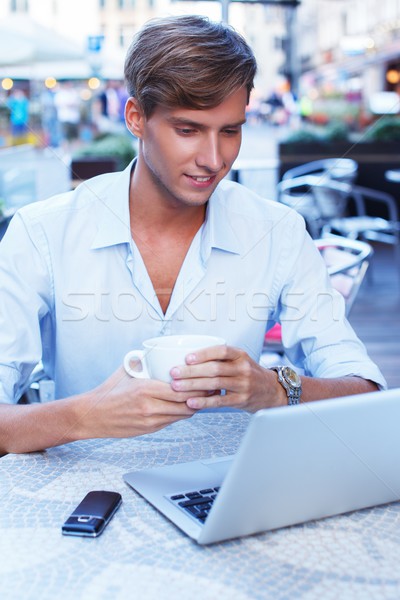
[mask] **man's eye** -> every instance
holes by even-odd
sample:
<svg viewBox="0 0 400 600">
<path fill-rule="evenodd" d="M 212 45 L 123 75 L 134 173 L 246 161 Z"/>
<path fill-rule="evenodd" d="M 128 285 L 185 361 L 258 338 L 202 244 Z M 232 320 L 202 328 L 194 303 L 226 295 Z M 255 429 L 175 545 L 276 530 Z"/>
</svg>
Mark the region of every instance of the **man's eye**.
<svg viewBox="0 0 400 600">
<path fill-rule="evenodd" d="M 240 133 L 240 130 L 238 129 L 225 129 L 224 132 L 225 134 L 230 135 L 236 135 Z"/>
<path fill-rule="evenodd" d="M 189 135 L 195 132 L 196 131 L 192 128 L 177 128 L 177 132 L 182 135 Z"/>
</svg>

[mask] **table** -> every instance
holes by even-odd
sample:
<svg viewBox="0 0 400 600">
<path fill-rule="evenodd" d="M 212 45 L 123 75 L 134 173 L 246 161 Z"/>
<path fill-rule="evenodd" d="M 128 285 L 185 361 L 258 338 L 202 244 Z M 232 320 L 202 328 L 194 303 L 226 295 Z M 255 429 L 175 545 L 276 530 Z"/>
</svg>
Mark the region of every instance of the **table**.
<svg viewBox="0 0 400 600">
<path fill-rule="evenodd" d="M 242 171 L 248 171 L 252 172 L 257 171 L 276 171 L 279 165 L 278 159 L 246 159 L 238 158 L 233 164 L 231 170 L 231 179 L 236 182 L 242 183 Z"/>
<path fill-rule="evenodd" d="M 232 453 L 237 447 L 248 423 L 248 415 L 240 412 L 198 413 L 190 420 L 175 424 L 155 434 L 125 440 L 94 440 L 78 442 L 41 452 L 22 455 L 8 455 L 0 459 L 0 597 L 4 600 L 104 599 L 172 600 L 195 597 L 202 600 L 315 599 L 396 599 L 400 597 L 400 503 L 379 507 L 205 547 L 199 546 L 184 535 L 123 482 L 122 475 L 129 470 Z M 102 535 L 97 539 L 65 537 L 61 535 L 61 524 L 86 493 L 93 489 L 115 490 L 122 494 L 123 504 Z"/>
</svg>

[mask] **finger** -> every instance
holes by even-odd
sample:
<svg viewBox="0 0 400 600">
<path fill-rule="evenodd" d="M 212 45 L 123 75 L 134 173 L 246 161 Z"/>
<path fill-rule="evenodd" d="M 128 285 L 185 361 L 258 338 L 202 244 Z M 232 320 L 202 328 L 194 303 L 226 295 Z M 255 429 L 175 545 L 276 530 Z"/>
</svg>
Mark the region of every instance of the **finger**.
<svg viewBox="0 0 400 600">
<path fill-rule="evenodd" d="M 167 401 L 171 403 L 183 404 L 184 405 L 191 394 L 190 390 L 186 391 L 182 390 L 181 391 L 172 389 L 171 385 L 167 383 L 156 380 L 134 380 L 137 384 L 133 384 L 142 388 L 144 396 L 159 400 L 163 402 Z"/>
<path fill-rule="evenodd" d="M 207 362 L 177 367 L 171 370 L 172 381 L 171 384 L 176 381 L 185 379 L 196 378 L 201 378 L 232 377 L 238 374 L 237 364 L 230 361 L 211 361 Z"/>
<path fill-rule="evenodd" d="M 185 403 L 175 403 L 167 401 L 158 401 L 153 407 L 153 412 L 146 419 L 147 428 L 151 430 L 158 430 L 166 426 L 182 420 L 190 418 L 197 412 L 194 408 L 190 407 Z"/>
<path fill-rule="evenodd" d="M 185 404 L 176 404 L 169 402 L 157 401 L 155 405 L 154 403 L 150 409 L 149 405 L 146 410 L 146 415 L 140 422 L 142 425 L 142 429 L 143 433 L 148 433 L 153 431 L 157 431 L 175 422 L 190 418 L 195 414 L 196 410 L 189 407 Z M 156 405 L 161 402 L 161 405 Z"/>
<path fill-rule="evenodd" d="M 137 411 L 145 417 L 149 419 L 158 418 L 171 418 L 175 421 L 177 417 L 185 418 L 192 416 L 194 412 L 185 402 L 173 402 L 151 397 L 143 397 L 136 405 Z"/>
<path fill-rule="evenodd" d="M 151 412 L 153 416 L 166 417 L 172 417 L 174 421 L 177 418 L 185 418 L 189 417 L 193 415 L 195 411 L 194 409 L 188 406 L 186 402 L 174 402 L 154 399 L 151 407 L 149 412 Z"/>
<path fill-rule="evenodd" d="M 194 364 L 216 360 L 235 360 L 241 356 L 242 351 L 234 347 L 223 345 L 218 346 L 214 346 L 197 350 L 195 352 L 191 353 L 186 356 L 186 364 Z"/>
<path fill-rule="evenodd" d="M 229 406 L 234 406 L 232 398 L 228 393 L 224 395 L 216 394 L 212 396 L 202 397 L 195 397 L 189 398 L 186 404 L 190 409 L 199 410 L 207 408 L 217 408 Z"/>
<path fill-rule="evenodd" d="M 227 389 L 234 390 L 238 387 L 232 379 L 232 377 L 227 377 L 201 378 L 197 378 L 174 380 L 171 384 L 172 389 L 178 393 L 189 395 L 194 391 L 199 392 L 205 392 L 202 395 L 210 396 L 215 390 Z"/>
</svg>

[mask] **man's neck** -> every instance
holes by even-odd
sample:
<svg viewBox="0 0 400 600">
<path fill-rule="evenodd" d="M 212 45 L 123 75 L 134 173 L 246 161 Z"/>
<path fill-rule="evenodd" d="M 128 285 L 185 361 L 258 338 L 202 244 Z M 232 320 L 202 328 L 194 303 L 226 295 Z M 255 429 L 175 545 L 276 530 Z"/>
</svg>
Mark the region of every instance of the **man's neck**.
<svg viewBox="0 0 400 600">
<path fill-rule="evenodd" d="M 130 189 L 130 217 L 131 235 L 141 255 L 159 301 L 162 311 L 166 313 L 178 275 L 194 237 L 204 222 L 206 206 L 186 206 L 182 204 L 170 202 L 151 186 L 142 186 L 139 178 L 132 177 Z"/>
<path fill-rule="evenodd" d="M 154 185 L 146 173 L 142 172 L 138 163 L 131 177 L 129 197 L 131 229 L 139 231 L 146 230 L 155 234 L 186 236 L 194 236 L 204 221 L 206 212 L 206 205 L 185 205 L 176 201 L 168 195 L 167 190 L 163 190 Z"/>
</svg>

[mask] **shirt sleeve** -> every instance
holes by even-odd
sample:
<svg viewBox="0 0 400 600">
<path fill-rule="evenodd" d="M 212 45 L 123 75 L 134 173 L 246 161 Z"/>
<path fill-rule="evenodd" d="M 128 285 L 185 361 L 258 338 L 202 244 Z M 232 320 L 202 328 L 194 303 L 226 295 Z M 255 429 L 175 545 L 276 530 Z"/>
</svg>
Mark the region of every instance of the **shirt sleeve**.
<svg viewBox="0 0 400 600">
<path fill-rule="evenodd" d="M 302 226 L 298 222 L 290 233 L 290 253 L 292 260 L 285 261 L 288 267 L 280 298 L 278 319 L 282 326 L 282 339 L 286 354 L 293 364 L 304 369 L 305 374 L 316 377 L 327 378 L 350 376 L 357 376 L 374 381 L 381 389 L 386 387 L 385 379 L 377 366 L 369 357 L 363 344 L 354 332 L 345 315 L 345 303 L 341 294 L 333 289 L 323 259 L 314 242 Z"/>
<path fill-rule="evenodd" d="M 16 402 L 20 396 L 33 369 L 42 358 L 41 330 L 49 315 L 52 302 L 51 281 L 49 262 L 45 258 L 46 239 L 39 225 L 35 226 L 23 217 L 24 208 L 12 220 L 0 245 L 0 275 L 2 286 L 0 297 L 0 402 Z"/>
</svg>

